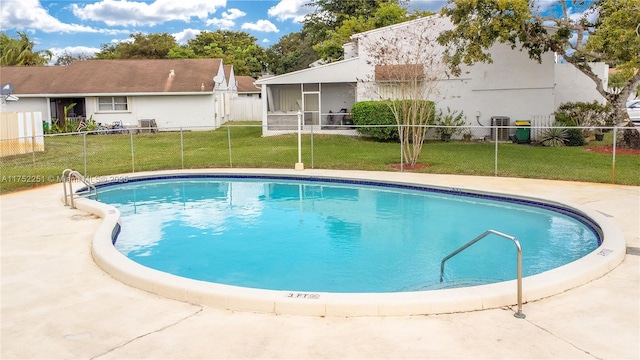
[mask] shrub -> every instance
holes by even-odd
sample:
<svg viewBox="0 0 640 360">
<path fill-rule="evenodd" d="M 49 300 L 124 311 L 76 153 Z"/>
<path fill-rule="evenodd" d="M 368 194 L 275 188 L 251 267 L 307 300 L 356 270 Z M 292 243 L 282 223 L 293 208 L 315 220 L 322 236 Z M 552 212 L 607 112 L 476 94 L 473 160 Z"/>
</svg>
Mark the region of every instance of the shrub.
<svg viewBox="0 0 640 360">
<path fill-rule="evenodd" d="M 585 138 L 589 136 L 594 132 L 594 128 L 606 126 L 610 126 L 613 124 L 610 105 L 602 105 L 595 101 L 591 103 L 579 102 L 566 103 L 562 104 L 554 114 L 557 122 L 570 126 L 587 127 L 587 129 L 576 129 L 569 128 L 567 132 L 566 146 L 582 146 L 586 144 Z M 595 132 L 600 133 L 600 130 L 596 129 Z"/>
<path fill-rule="evenodd" d="M 567 130 L 567 134 L 566 145 L 569 146 L 582 146 L 586 144 L 585 137 L 582 130 L 578 128 L 574 127 L 569 127 Z"/>
<path fill-rule="evenodd" d="M 382 141 L 399 141 L 399 134 L 396 120 L 388 104 L 384 101 L 362 101 L 354 104 L 351 109 L 351 116 L 355 125 L 359 126 L 357 129 L 360 134 L 372 137 Z M 376 127 L 367 127 L 363 125 L 381 125 Z"/>
<path fill-rule="evenodd" d="M 611 110 L 609 105 L 602 105 L 595 101 L 591 103 L 579 102 L 573 102 L 561 104 L 556 112 L 554 113 L 556 120 L 561 121 L 569 125 L 585 127 L 596 126 L 613 126 Z"/>
<path fill-rule="evenodd" d="M 352 107 L 351 111 L 351 115 L 355 125 L 358 125 L 358 132 L 364 135 L 369 136 L 382 141 L 399 141 L 398 124 L 390 106 L 389 100 L 384 101 L 364 101 L 355 103 Z M 424 109 L 428 106 L 431 110 L 429 112 L 431 117 L 420 123 L 427 125 L 434 123 L 435 113 L 435 102 L 424 100 L 403 100 L 409 102 L 421 102 L 421 105 L 427 105 L 418 109 Z M 410 108 L 410 106 L 401 106 L 401 104 L 396 108 Z M 366 125 L 377 125 L 370 127 Z"/>
<path fill-rule="evenodd" d="M 568 129 L 563 127 L 557 127 L 563 124 L 554 124 L 554 126 L 546 129 L 543 132 L 540 139 L 540 143 L 544 146 L 553 147 L 565 146 L 568 141 Z"/>
<path fill-rule="evenodd" d="M 448 106 L 446 115 L 441 109 L 436 115 L 435 118 L 435 124 L 441 127 L 436 128 L 436 132 L 441 136 L 441 140 L 445 141 L 449 141 L 452 136 L 457 134 L 465 130 L 462 128 L 466 123 L 466 118 L 463 111 L 452 111 Z"/>
</svg>

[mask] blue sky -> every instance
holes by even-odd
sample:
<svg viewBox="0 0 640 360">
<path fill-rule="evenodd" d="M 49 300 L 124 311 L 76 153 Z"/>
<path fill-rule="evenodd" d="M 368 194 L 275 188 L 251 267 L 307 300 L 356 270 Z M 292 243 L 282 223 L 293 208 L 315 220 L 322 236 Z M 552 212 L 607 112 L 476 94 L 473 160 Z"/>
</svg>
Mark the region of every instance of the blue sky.
<svg viewBox="0 0 640 360">
<path fill-rule="evenodd" d="M 284 35 L 301 30 L 300 22 L 311 9 L 305 5 L 309 0 L 87 0 L 83 1 L 63 0 L 0 0 L 0 30 L 13 37 L 17 31 L 25 32 L 36 45 L 35 50 L 51 50 L 55 55 L 66 51 L 72 54 L 91 54 L 99 50 L 101 45 L 118 42 L 128 39 L 130 33 L 160 33 L 165 32 L 174 35 L 179 44 L 193 38 L 201 31 L 214 31 L 220 29 L 239 31 L 245 31 L 256 37 L 262 46 L 267 47 L 277 42 Z M 411 0 L 410 8 L 435 11 L 443 6 L 445 0 Z"/>
</svg>

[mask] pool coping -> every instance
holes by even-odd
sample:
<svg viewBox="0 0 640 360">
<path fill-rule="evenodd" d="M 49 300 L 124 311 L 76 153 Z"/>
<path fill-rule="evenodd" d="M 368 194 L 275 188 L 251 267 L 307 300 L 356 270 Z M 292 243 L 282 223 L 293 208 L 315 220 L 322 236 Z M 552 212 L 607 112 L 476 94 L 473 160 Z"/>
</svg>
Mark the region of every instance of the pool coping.
<svg viewBox="0 0 640 360">
<path fill-rule="evenodd" d="M 119 226 L 120 212 L 114 207 L 88 199 L 78 197 L 75 204 L 78 209 L 100 216 L 103 220 L 93 238 L 91 253 L 96 264 L 113 277 L 128 285 L 175 300 L 232 310 L 295 315 L 330 316 L 399 316 L 436 314 L 473 311 L 513 306 L 517 303 L 516 280 L 470 287 L 438 290 L 392 293 L 313 293 L 255 289 L 207 282 L 184 278 L 148 268 L 134 262 L 116 250 L 112 243 L 113 230 Z M 612 221 L 602 214 L 577 204 L 540 197 L 531 197 L 459 186 L 451 187 L 430 184 L 428 174 L 420 178 L 392 172 L 357 172 L 358 178 L 353 171 L 298 171 L 283 169 L 204 169 L 200 170 L 177 170 L 154 172 L 145 172 L 117 175 L 121 180 L 166 175 L 239 175 L 292 176 L 319 179 L 325 178 L 351 180 L 363 180 L 406 185 L 410 184 L 430 187 L 473 192 L 528 200 L 566 207 L 583 213 L 595 221 L 602 229 L 602 245 L 582 258 L 561 267 L 532 276 L 523 278 L 523 304 L 558 294 L 601 277 L 619 265 L 625 257 L 626 247 L 622 232 Z"/>
</svg>

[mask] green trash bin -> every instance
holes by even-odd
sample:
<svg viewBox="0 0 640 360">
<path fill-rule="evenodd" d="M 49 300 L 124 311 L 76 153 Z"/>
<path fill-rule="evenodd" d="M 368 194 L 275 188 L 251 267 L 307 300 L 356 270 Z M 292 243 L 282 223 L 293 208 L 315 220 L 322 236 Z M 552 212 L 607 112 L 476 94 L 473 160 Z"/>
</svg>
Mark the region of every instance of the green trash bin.
<svg viewBox="0 0 640 360">
<path fill-rule="evenodd" d="M 515 121 L 516 129 L 515 140 L 516 138 L 516 143 L 522 144 L 523 143 L 530 143 L 530 131 L 531 123 L 530 121 L 522 120 L 518 120 L 520 121 Z"/>
</svg>

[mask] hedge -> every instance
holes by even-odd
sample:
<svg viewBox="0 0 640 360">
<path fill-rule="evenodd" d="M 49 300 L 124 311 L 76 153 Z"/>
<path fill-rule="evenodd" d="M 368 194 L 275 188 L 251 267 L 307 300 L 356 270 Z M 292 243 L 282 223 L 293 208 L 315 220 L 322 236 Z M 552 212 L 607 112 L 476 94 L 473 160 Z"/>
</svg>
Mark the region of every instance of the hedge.
<svg viewBox="0 0 640 360">
<path fill-rule="evenodd" d="M 360 134 L 374 138 L 383 141 L 399 141 L 399 134 L 396 119 L 387 101 L 366 101 L 356 102 L 351 109 L 351 116 L 354 122 L 358 127 L 357 129 Z M 433 108 L 435 108 L 435 103 L 428 101 Z M 432 123 L 434 119 L 430 119 L 428 123 Z M 368 125 L 377 125 L 375 126 L 366 126 Z M 425 100 L 417 100 L 420 101 L 427 101 Z"/>
</svg>

